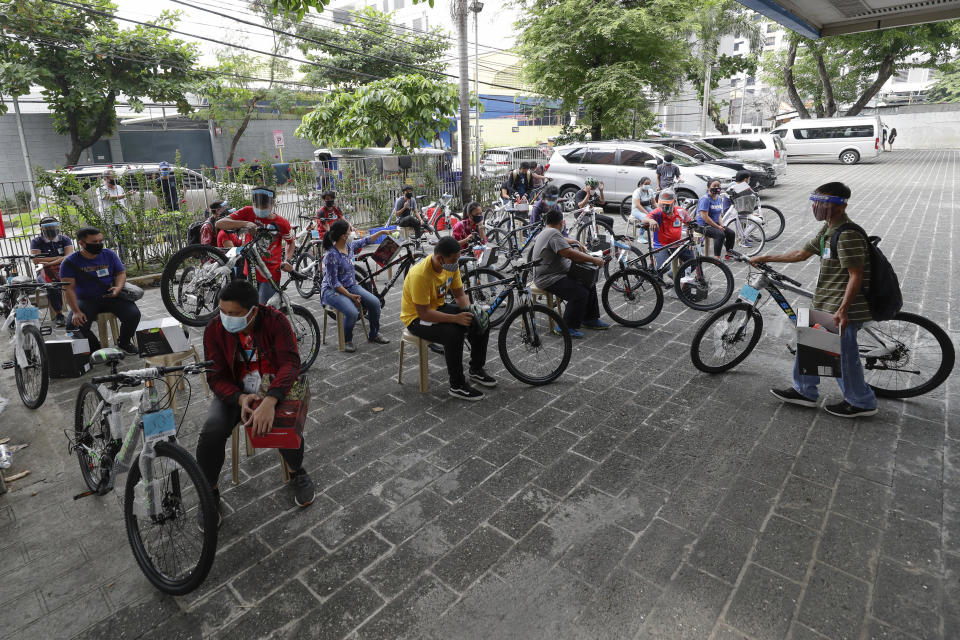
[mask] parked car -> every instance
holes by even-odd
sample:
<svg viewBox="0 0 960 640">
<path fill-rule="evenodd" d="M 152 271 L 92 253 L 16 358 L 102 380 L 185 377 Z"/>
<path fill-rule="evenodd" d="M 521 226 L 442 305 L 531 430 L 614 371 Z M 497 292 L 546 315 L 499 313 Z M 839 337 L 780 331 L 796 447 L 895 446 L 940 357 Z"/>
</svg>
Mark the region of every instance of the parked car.
<svg viewBox="0 0 960 640">
<path fill-rule="evenodd" d="M 778 176 L 773 164 L 760 161 L 747 161 L 728 154 L 705 141 L 693 138 L 683 138 L 675 137 L 646 140 L 650 142 L 668 146 L 700 161 L 726 167 L 735 171 L 746 170 L 751 173 L 751 186 L 773 187 L 776 183 Z"/>
<path fill-rule="evenodd" d="M 778 126 L 772 132 L 785 146 L 790 155 L 795 158 L 818 159 L 836 159 L 845 164 L 854 164 L 863 159 L 871 159 L 880 155 L 880 139 L 882 125 L 878 115 L 871 116 L 807 119 L 796 119 Z"/>
<path fill-rule="evenodd" d="M 545 151 L 541 147 L 531 146 L 516 146 L 512 147 L 501 147 L 488 149 L 481 154 L 480 165 L 480 178 L 498 177 L 504 175 L 511 170 L 518 168 L 521 162 L 526 161 L 544 165 L 549 157 L 549 149 Z"/>
<path fill-rule="evenodd" d="M 760 161 L 770 163 L 778 177 L 786 173 L 788 154 L 782 141 L 771 133 L 762 133 L 760 134 L 749 134 L 706 136 L 702 140 L 735 157 L 750 161 Z"/>
<path fill-rule="evenodd" d="M 674 187 L 679 197 L 699 198 L 706 194 L 707 186 L 711 180 L 716 179 L 726 182 L 732 180 L 736 172 L 726 167 L 700 162 L 681 152 L 661 144 L 627 140 L 576 143 L 556 147 L 546 167 L 546 174 L 560 189 L 560 197 L 567 211 L 573 206 L 572 199 L 576 192 L 584 186 L 586 177 L 596 177 L 605 184 L 604 195 L 608 204 L 617 204 L 634 191 L 642 177 L 650 177 L 656 186 L 656 167 L 666 154 L 672 154 L 681 172 L 681 182 Z"/>
</svg>

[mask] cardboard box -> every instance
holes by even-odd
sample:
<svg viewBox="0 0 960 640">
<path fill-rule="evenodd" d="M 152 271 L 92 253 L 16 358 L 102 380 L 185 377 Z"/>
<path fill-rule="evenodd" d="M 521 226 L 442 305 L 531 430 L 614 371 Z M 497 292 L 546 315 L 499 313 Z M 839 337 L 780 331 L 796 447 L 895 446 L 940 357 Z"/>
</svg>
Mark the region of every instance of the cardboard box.
<svg viewBox="0 0 960 640">
<path fill-rule="evenodd" d="M 824 377 L 841 377 L 840 352 L 841 336 L 831 314 L 807 308 L 799 308 L 797 312 L 797 356 L 800 373 L 804 375 L 816 375 Z M 815 324 L 823 328 L 814 328 Z"/>
<path fill-rule="evenodd" d="M 189 349 L 190 344 L 185 330 L 177 320 L 171 317 L 166 317 L 154 320 L 141 320 L 136 333 L 139 355 L 143 357 L 149 357 L 185 351 Z"/>
<path fill-rule="evenodd" d="M 82 338 L 50 340 L 45 342 L 49 364 L 49 375 L 53 378 L 76 378 L 81 376 L 91 369 L 90 360 L 91 353 L 88 341 Z"/>
</svg>

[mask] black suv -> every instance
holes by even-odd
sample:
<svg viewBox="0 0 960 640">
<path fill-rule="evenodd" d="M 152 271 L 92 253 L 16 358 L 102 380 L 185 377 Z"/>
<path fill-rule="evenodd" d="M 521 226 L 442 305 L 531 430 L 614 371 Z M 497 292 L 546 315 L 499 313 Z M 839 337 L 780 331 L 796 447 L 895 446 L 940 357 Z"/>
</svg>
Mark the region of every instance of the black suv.
<svg viewBox="0 0 960 640">
<path fill-rule="evenodd" d="M 675 149 L 700 161 L 722 166 L 738 171 L 747 169 L 751 174 L 751 187 L 771 187 L 775 185 L 777 178 L 773 166 L 769 163 L 757 161 L 745 161 L 727 154 L 711 144 L 698 139 L 673 137 L 674 138 L 654 138 L 646 140 L 646 142 L 661 144 Z"/>
</svg>

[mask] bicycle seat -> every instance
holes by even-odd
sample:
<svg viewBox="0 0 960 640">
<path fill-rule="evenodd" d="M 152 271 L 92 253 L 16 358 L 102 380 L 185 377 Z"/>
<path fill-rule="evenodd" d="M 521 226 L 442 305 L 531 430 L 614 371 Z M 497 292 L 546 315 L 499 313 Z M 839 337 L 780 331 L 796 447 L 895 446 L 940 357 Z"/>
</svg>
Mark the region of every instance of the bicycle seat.
<svg viewBox="0 0 960 640">
<path fill-rule="evenodd" d="M 94 366 L 98 364 L 110 364 L 122 361 L 125 357 L 125 353 L 117 348 L 111 347 L 106 347 L 93 352 L 90 357 L 90 364 Z"/>
</svg>

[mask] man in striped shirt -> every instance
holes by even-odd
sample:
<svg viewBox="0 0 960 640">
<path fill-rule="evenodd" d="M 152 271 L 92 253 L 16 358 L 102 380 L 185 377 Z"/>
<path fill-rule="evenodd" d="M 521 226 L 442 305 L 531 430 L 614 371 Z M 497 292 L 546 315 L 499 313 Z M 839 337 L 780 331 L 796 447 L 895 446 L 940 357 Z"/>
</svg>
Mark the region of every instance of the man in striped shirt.
<svg viewBox="0 0 960 640">
<path fill-rule="evenodd" d="M 821 185 L 811 196 L 814 218 L 824 224 L 816 235 L 799 250 L 781 254 L 754 257 L 752 262 L 801 262 L 815 255 L 820 257 L 820 271 L 813 301 L 813 308 L 833 315 L 835 321 L 841 332 L 841 377 L 837 379 L 844 398 L 842 402 L 824 406 L 827 413 L 846 418 L 870 416 L 877 413 L 877 402 L 873 391 L 865 381 L 856 335 L 864 323 L 871 320 L 870 310 L 862 291 L 870 285 L 870 264 L 868 247 L 862 235 L 853 230 L 846 230 L 838 236 L 837 255 L 831 255 L 831 239 L 840 225 L 851 222 L 846 213 L 846 204 L 851 194 L 849 187 L 837 181 Z M 794 362 L 793 387 L 786 389 L 771 389 L 773 395 L 785 402 L 808 407 L 817 407 L 819 376 L 800 375 L 798 362 Z"/>
</svg>

